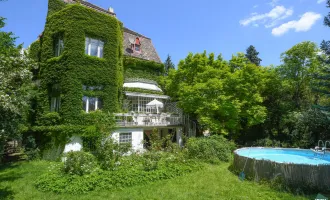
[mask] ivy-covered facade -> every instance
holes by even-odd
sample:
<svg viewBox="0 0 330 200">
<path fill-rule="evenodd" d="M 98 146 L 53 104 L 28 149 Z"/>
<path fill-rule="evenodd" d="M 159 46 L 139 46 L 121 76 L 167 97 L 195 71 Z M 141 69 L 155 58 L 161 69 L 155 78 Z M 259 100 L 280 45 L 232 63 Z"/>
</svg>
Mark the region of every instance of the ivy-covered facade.
<svg viewBox="0 0 330 200">
<path fill-rule="evenodd" d="M 177 133 L 174 140 L 180 140 L 181 134 L 182 115 L 178 109 L 174 109 L 167 96 L 163 94 L 157 83 L 158 77 L 164 73 L 164 67 L 152 43 L 151 39 L 127 28 L 117 19 L 113 9 L 105 10 L 86 1 L 74 0 L 49 0 L 48 13 L 45 28 L 38 41 L 30 45 L 30 56 L 39 62 L 39 69 L 34 72 L 35 80 L 38 84 L 39 94 L 33 105 L 32 122 L 31 130 L 34 134 L 39 136 L 39 143 L 43 141 L 46 134 L 53 141 L 55 137 L 58 143 L 65 143 L 67 138 L 72 138 L 71 144 L 65 146 L 65 151 L 80 149 L 84 138 L 91 138 L 108 133 L 119 142 L 131 142 L 135 151 L 144 149 L 143 140 L 148 140 L 148 135 L 155 126 L 160 130 L 160 134 Z M 112 122 L 114 117 L 117 123 Z"/>
</svg>

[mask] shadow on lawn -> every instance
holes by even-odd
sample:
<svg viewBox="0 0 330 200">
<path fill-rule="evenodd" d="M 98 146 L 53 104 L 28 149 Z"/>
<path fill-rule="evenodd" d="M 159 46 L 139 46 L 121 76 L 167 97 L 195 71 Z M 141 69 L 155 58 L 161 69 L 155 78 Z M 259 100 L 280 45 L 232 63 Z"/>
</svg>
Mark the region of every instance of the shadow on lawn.
<svg viewBox="0 0 330 200">
<path fill-rule="evenodd" d="M 13 169 L 19 166 L 18 165 L 17 163 L 10 163 L 12 164 L 8 164 L 0 165 L 0 183 L 3 182 L 15 181 L 16 180 L 23 177 L 22 174 L 23 173 L 18 173 L 12 170 Z M 1 189 L 3 188 L 0 188 L 0 193 L 1 195 Z M 0 200 L 2 196 L 0 195 Z"/>
<path fill-rule="evenodd" d="M 0 199 L 3 200 L 10 200 L 14 199 L 14 192 L 8 187 L 1 187 L 0 185 Z"/>
</svg>

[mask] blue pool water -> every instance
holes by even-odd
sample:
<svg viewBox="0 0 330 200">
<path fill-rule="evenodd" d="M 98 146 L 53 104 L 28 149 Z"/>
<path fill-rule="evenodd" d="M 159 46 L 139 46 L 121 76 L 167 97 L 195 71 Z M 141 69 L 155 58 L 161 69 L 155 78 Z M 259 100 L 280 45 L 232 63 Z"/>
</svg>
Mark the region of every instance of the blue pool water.
<svg viewBox="0 0 330 200">
<path fill-rule="evenodd" d="M 244 148 L 238 149 L 235 151 L 238 155 L 246 157 L 253 158 L 259 160 L 268 160 L 280 163 L 292 163 L 298 164 L 321 165 L 330 165 L 330 153 L 328 152 L 324 154 L 322 153 L 316 153 L 312 150 L 298 149 L 273 148 L 272 148 L 250 147 L 252 148 Z"/>
</svg>

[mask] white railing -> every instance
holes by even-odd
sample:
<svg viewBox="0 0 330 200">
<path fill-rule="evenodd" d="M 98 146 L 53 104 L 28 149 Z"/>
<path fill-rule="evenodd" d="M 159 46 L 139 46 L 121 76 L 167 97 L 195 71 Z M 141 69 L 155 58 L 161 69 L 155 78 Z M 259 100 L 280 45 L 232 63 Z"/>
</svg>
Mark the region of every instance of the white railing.
<svg viewBox="0 0 330 200">
<path fill-rule="evenodd" d="M 182 119 L 180 116 L 167 114 L 161 113 L 163 114 L 137 114 L 123 113 L 121 114 L 115 114 L 116 120 L 117 125 L 120 127 L 143 126 L 148 126 L 146 127 L 155 126 L 177 126 L 182 125 Z"/>
</svg>

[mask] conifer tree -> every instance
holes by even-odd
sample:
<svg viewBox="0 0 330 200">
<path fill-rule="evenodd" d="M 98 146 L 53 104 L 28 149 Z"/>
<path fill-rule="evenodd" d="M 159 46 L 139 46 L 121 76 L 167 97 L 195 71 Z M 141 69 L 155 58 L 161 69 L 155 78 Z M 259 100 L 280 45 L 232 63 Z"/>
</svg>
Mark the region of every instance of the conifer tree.
<svg viewBox="0 0 330 200">
<path fill-rule="evenodd" d="M 165 75 L 168 76 L 170 69 L 175 69 L 175 66 L 172 61 L 170 55 L 168 55 L 167 58 L 164 63 L 165 71 Z"/>
<path fill-rule="evenodd" d="M 245 57 L 249 59 L 251 63 L 254 63 L 255 65 L 260 66 L 260 62 L 263 60 L 258 57 L 259 51 L 258 53 L 253 45 L 251 45 L 247 48 L 246 52 Z"/>
</svg>

